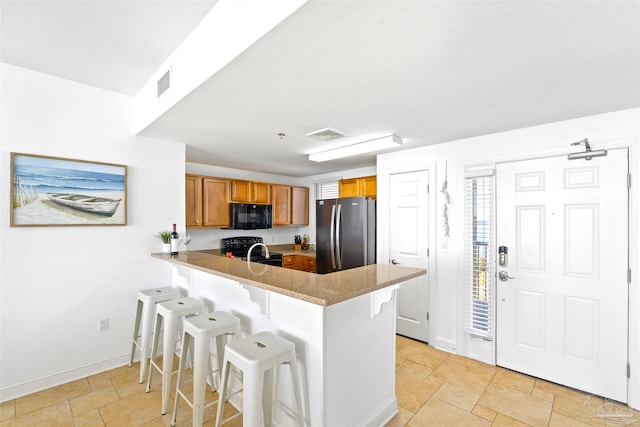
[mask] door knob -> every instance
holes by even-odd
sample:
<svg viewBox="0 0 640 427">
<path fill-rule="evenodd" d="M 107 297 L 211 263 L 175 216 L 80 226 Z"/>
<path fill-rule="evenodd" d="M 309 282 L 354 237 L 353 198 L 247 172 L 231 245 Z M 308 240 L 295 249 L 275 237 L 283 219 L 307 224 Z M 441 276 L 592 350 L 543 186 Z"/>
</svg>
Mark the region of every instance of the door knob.
<svg viewBox="0 0 640 427">
<path fill-rule="evenodd" d="M 512 277 L 508 275 L 508 272 L 503 270 L 503 271 L 498 272 L 498 276 L 499 280 L 503 281 L 507 281 L 510 279 L 515 279 L 515 277 Z"/>
<path fill-rule="evenodd" d="M 392 259 L 390 260 L 391 264 L 396 265 L 400 264 L 400 262 L 396 261 L 398 260 Z"/>
</svg>

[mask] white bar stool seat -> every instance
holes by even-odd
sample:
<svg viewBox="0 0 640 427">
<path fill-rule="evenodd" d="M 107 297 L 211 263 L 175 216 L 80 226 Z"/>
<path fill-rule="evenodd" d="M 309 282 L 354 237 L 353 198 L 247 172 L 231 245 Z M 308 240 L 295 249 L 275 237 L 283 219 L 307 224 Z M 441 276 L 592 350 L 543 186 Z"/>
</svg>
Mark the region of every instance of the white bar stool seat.
<svg viewBox="0 0 640 427">
<path fill-rule="evenodd" d="M 293 343 L 270 332 L 265 331 L 228 343 L 225 348 L 222 372 L 222 379 L 219 394 L 221 400 L 218 404 L 216 420 L 216 427 L 220 426 L 222 422 L 224 403 L 227 392 L 230 366 L 232 364 L 243 372 L 243 426 L 272 425 L 272 407 L 273 399 L 271 387 L 273 382 L 273 370 L 282 364 L 289 364 L 291 371 L 299 425 L 304 427 L 304 417 L 301 391 L 295 353 L 295 347 Z M 264 425 L 261 421 L 261 411 L 263 413 Z M 228 421 L 238 415 L 234 415 L 224 422 Z M 267 391 L 262 390 L 266 384 Z"/>
<path fill-rule="evenodd" d="M 151 347 L 151 336 L 154 318 L 157 303 L 174 299 L 179 297 L 178 289 L 171 287 L 160 287 L 150 289 L 140 290 L 138 294 L 137 309 L 133 332 L 132 347 L 129 366 L 133 364 L 136 348 L 140 348 L 140 374 L 139 383 L 143 383 L 147 367 L 147 361 Z"/>
<path fill-rule="evenodd" d="M 203 300 L 189 297 L 182 297 L 173 300 L 161 302 L 157 304 L 156 315 L 147 387 L 146 392 L 150 392 L 152 381 L 152 375 L 155 368 L 162 374 L 162 415 L 166 414 L 167 407 L 173 371 L 173 356 L 176 350 L 176 340 L 181 321 L 184 317 L 204 313 L 205 307 Z M 159 337 L 163 322 L 165 323 L 163 334 L 163 354 L 162 367 L 157 366 L 156 359 Z M 182 357 L 186 357 L 186 352 L 187 348 L 183 346 Z"/>
<path fill-rule="evenodd" d="M 240 319 L 224 311 L 219 311 L 210 313 L 206 313 L 184 319 L 182 342 L 183 349 L 193 347 L 193 396 L 191 402 L 185 395 L 182 390 L 184 371 L 187 364 L 186 357 L 182 357 L 179 364 L 177 384 L 173 415 L 171 425 L 176 426 L 179 397 L 182 397 L 193 410 L 193 427 L 202 426 L 204 410 L 208 407 L 220 401 L 219 399 L 205 406 L 205 398 L 206 380 L 209 375 L 212 389 L 214 389 L 215 381 L 212 374 L 216 372 L 219 385 L 219 378 L 222 368 L 225 341 L 223 337 L 240 337 Z M 211 339 L 216 340 L 216 347 L 217 369 L 211 370 Z"/>
</svg>

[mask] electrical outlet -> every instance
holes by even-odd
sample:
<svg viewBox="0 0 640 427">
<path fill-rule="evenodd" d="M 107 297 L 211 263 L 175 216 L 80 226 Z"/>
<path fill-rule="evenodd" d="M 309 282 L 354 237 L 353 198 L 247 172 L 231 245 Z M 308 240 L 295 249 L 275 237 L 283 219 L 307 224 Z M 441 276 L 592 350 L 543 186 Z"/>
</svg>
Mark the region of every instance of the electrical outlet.
<svg viewBox="0 0 640 427">
<path fill-rule="evenodd" d="M 105 318 L 103 318 L 99 319 L 99 332 L 103 332 L 108 330 L 109 328 L 109 318 L 107 317 Z"/>
</svg>

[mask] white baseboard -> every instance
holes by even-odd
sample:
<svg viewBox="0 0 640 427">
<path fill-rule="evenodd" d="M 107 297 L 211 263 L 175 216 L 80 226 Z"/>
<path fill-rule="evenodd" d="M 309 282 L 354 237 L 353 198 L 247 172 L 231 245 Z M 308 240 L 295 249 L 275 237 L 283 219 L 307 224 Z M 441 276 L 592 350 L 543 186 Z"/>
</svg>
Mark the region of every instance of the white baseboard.
<svg viewBox="0 0 640 427">
<path fill-rule="evenodd" d="M 107 359 L 103 359 L 86 364 L 50 374 L 17 384 L 0 387 L 0 402 L 4 402 L 56 386 L 100 373 L 129 363 L 130 353 L 125 353 L 111 357 Z M 135 360 L 139 360 L 138 355 Z"/>
</svg>

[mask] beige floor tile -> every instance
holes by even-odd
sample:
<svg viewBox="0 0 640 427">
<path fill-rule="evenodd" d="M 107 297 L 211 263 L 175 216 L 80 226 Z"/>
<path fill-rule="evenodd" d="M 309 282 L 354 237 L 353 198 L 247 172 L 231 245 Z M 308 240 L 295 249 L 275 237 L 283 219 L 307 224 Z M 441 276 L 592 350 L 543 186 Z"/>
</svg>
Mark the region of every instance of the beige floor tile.
<svg viewBox="0 0 640 427">
<path fill-rule="evenodd" d="M 590 427 L 590 424 L 585 423 L 563 415 L 553 412 L 550 420 L 549 427 Z"/>
<path fill-rule="evenodd" d="M 475 368 L 482 366 L 483 364 L 482 362 L 472 359 L 461 356 L 454 354 L 449 355 L 449 360 L 455 361 L 459 363 L 464 364 L 470 367 Z"/>
<path fill-rule="evenodd" d="M 430 426 L 463 426 L 467 427 L 484 426 L 491 426 L 491 422 L 471 413 L 458 408 L 436 398 L 432 398 L 419 410 L 409 422 L 408 425 L 413 427 Z"/>
<path fill-rule="evenodd" d="M 117 400 L 111 403 L 104 405 L 100 409 L 101 416 L 107 426 L 137 426 L 141 424 L 150 422 L 161 417 L 161 391 L 158 389 L 153 389 L 148 393 L 143 391 L 129 396 L 125 399 L 121 400 Z M 170 399 L 169 409 L 166 415 L 170 415 L 173 407 L 173 399 Z"/>
<path fill-rule="evenodd" d="M 441 380 L 467 389 L 473 393 L 481 395 L 488 385 L 496 372 L 496 368 L 483 364 L 478 367 L 473 367 L 450 360 L 445 360 L 430 376 Z"/>
<path fill-rule="evenodd" d="M 402 427 L 406 425 L 413 416 L 414 414 L 407 410 L 403 408 L 399 407 L 398 410 L 398 414 L 387 423 L 385 427 Z"/>
<path fill-rule="evenodd" d="M 412 341 L 398 352 L 398 355 L 405 358 L 424 365 L 430 368 L 436 368 L 442 364 L 450 355 L 450 354 L 426 345 L 423 343 L 416 341 Z"/>
<path fill-rule="evenodd" d="M 76 426 L 100 425 L 104 425 L 102 418 L 98 409 L 87 412 L 83 414 L 74 417 L 74 422 Z"/>
<path fill-rule="evenodd" d="M 404 374 L 420 380 L 425 380 L 433 371 L 433 369 L 419 363 L 417 363 L 408 359 L 404 359 L 400 363 L 396 363 L 396 372 Z"/>
<path fill-rule="evenodd" d="M 499 367 L 492 381 L 493 382 L 499 383 L 515 389 L 528 394 L 532 393 L 535 383 L 535 378 L 516 372 Z"/>
<path fill-rule="evenodd" d="M 594 398 L 581 396 L 583 399 L 577 399 L 575 394 L 559 393 L 555 395 L 553 409 L 553 413 L 578 421 L 582 423 L 594 426 L 605 426 L 604 418 L 601 416 L 604 412 L 604 402 L 601 398 L 595 397 Z"/>
<path fill-rule="evenodd" d="M 500 413 L 532 426 L 546 426 L 549 421 L 552 408 L 552 403 L 534 396 L 526 394 L 506 386 L 498 383 L 491 383 L 480 399 L 479 404 Z"/>
<path fill-rule="evenodd" d="M 103 388 L 105 388 L 111 385 L 111 378 L 115 376 L 125 374 L 128 370 L 126 366 L 122 366 L 94 375 L 87 377 L 91 390 L 94 391 Z"/>
<path fill-rule="evenodd" d="M 396 351 L 399 351 L 410 344 L 411 343 L 415 341 L 409 338 L 403 336 L 397 335 L 396 336 Z"/>
<path fill-rule="evenodd" d="M 42 408 L 29 412 L 28 414 L 7 420 L 0 423 L 0 427 L 31 427 L 42 426 L 73 427 L 74 423 L 72 414 L 69 405 L 67 401 L 63 401 L 47 407 Z"/>
<path fill-rule="evenodd" d="M 50 406 L 56 403 L 62 402 L 71 398 L 83 395 L 91 391 L 87 379 L 85 378 L 38 392 L 32 394 L 24 397 L 16 399 L 16 416 L 21 416 L 38 409 Z"/>
<path fill-rule="evenodd" d="M 518 421 L 514 419 L 503 414 L 498 414 L 491 427 L 529 427 L 529 425 Z"/>
<path fill-rule="evenodd" d="M 400 407 L 405 409 L 415 414 L 420 408 L 435 392 L 442 384 L 442 381 L 430 377 L 423 381 L 418 380 L 402 374 L 396 376 L 396 396 Z"/>
<path fill-rule="evenodd" d="M 109 387 L 90 392 L 84 395 L 74 398 L 69 401 L 74 416 L 78 416 L 85 413 L 102 407 L 112 402 L 120 400 L 120 398 L 113 386 L 109 386 Z"/>
<path fill-rule="evenodd" d="M 16 413 L 15 406 L 15 400 L 11 400 L 11 401 L 0 403 L 0 421 L 15 417 Z"/>
<path fill-rule="evenodd" d="M 120 398 L 125 398 L 130 395 L 146 391 L 146 381 L 141 384 L 139 382 L 139 372 L 131 370 L 132 371 L 126 371 L 122 374 L 111 377 L 110 382 L 115 387 Z M 154 385 L 158 386 L 159 382 Z"/>
<path fill-rule="evenodd" d="M 474 408 L 473 407 L 472 413 L 481 417 L 489 421 L 494 421 L 497 415 L 497 412 L 493 410 L 477 404 Z"/>
<path fill-rule="evenodd" d="M 444 401 L 466 411 L 471 412 L 480 398 L 480 395 L 471 392 L 464 388 L 446 382 L 435 392 L 434 397 Z"/>
</svg>

